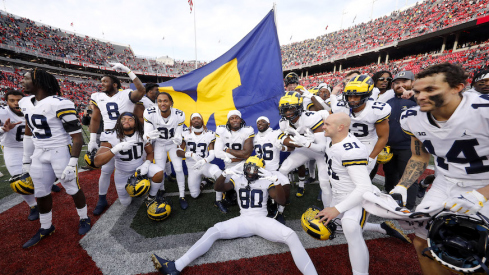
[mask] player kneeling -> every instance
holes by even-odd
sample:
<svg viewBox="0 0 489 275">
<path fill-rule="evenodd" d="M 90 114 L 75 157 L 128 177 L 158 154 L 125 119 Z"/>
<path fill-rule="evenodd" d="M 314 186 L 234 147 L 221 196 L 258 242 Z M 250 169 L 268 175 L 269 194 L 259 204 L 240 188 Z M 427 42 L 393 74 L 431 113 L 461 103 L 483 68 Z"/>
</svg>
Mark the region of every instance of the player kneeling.
<svg viewBox="0 0 489 275">
<path fill-rule="evenodd" d="M 158 271 L 164 274 L 178 274 L 190 263 L 208 251 L 212 244 L 219 239 L 232 239 L 240 237 L 249 237 L 255 235 L 260 236 L 271 241 L 284 243 L 288 245 L 296 265 L 303 274 L 317 274 L 313 264 L 297 235 L 293 230 L 287 227 L 276 220 L 267 217 L 267 200 L 269 195 L 279 203 L 281 204 L 285 203 L 285 194 L 281 185 L 276 183 L 278 182 L 277 177 L 272 177 L 259 178 L 260 168 L 264 168 L 264 160 L 255 156 L 247 158 L 243 170 L 241 165 L 237 165 L 230 169 L 226 169 L 219 177 L 216 181 L 214 190 L 223 192 L 233 189 L 237 191 L 240 210 L 240 216 L 227 221 L 218 223 L 206 231 L 206 233 L 180 258 L 174 262 L 163 259 L 154 254 L 152 256 L 153 263 Z M 230 182 L 225 182 L 226 176 L 231 175 Z"/>
<path fill-rule="evenodd" d="M 127 189 L 132 191 L 126 191 L 126 184 L 129 178 L 137 171 L 137 176 L 147 176 L 155 184 L 151 184 L 150 196 L 155 196 L 158 189 L 153 187 L 153 185 L 160 185 L 163 179 L 163 172 L 160 167 L 152 163 L 154 156 L 152 144 L 143 140 L 143 131 L 142 126 L 138 119 L 130 112 L 125 112 L 118 118 L 114 129 L 102 133 L 101 140 L 101 146 L 96 155 L 94 161 L 96 166 L 99 167 L 107 163 L 113 158 L 115 158 L 115 167 L 117 171 L 114 175 L 114 179 L 118 196 L 121 204 L 126 206 L 130 204 L 132 200 L 131 196 L 141 196 L 148 191 L 143 192 L 145 188 L 138 190 L 133 187 Z"/>
</svg>

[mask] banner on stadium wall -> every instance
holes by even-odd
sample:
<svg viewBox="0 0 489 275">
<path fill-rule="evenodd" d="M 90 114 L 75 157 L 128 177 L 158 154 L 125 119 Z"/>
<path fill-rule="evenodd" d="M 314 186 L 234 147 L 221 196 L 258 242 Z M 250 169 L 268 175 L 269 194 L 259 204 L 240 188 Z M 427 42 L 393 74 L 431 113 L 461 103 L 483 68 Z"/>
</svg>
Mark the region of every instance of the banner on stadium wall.
<svg viewBox="0 0 489 275">
<path fill-rule="evenodd" d="M 190 115 L 195 112 L 201 113 L 208 128 L 215 131 L 216 125 L 226 125 L 228 112 L 232 110 L 239 110 L 247 124 L 256 128 L 256 119 L 263 115 L 268 117 L 273 128 L 277 128 L 280 117 L 278 109 L 278 101 L 284 92 L 282 74 L 281 54 L 274 17 L 274 13 L 272 9 L 258 25 L 230 50 L 212 62 L 187 74 L 160 84 L 159 90 L 170 93 L 174 101 L 174 107 L 185 112 L 186 118 L 186 125 L 189 125 Z"/>
</svg>

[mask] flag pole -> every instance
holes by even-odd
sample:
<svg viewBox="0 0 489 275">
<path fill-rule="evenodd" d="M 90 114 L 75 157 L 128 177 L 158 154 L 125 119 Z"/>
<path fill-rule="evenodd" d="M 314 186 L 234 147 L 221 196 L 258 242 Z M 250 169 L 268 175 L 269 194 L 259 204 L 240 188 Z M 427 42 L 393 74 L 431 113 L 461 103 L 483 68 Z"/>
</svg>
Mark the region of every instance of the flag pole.
<svg viewBox="0 0 489 275">
<path fill-rule="evenodd" d="M 197 63 L 197 48 L 196 31 L 196 18 L 195 3 L 193 4 L 194 20 L 194 33 L 195 49 L 195 68 L 196 70 L 198 66 Z"/>
</svg>

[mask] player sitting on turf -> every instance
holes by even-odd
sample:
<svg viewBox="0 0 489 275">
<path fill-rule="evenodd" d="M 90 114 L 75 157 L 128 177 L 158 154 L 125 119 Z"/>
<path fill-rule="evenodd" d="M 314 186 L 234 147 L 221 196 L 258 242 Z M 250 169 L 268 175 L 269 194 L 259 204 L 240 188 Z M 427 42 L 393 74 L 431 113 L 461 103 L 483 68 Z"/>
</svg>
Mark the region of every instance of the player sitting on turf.
<svg viewBox="0 0 489 275">
<path fill-rule="evenodd" d="M 230 169 L 226 169 L 216 181 L 215 186 L 215 191 L 225 191 L 233 189 L 237 191 L 241 216 L 226 221 L 218 223 L 211 227 L 206 232 L 182 257 L 175 261 L 168 261 L 154 254 L 152 256 L 153 263 L 159 272 L 165 274 L 178 274 L 190 263 L 208 251 L 214 242 L 219 239 L 231 239 L 256 235 L 271 241 L 284 243 L 288 245 L 296 265 L 303 274 L 317 274 L 313 264 L 295 232 L 276 220 L 267 217 L 267 199 L 269 195 L 281 204 L 285 203 L 285 192 L 275 176 L 259 178 L 259 173 L 264 171 L 264 160 L 254 156 L 247 159 L 243 169 L 240 164 Z M 231 175 L 230 182 L 225 182 L 226 177 Z"/>
</svg>

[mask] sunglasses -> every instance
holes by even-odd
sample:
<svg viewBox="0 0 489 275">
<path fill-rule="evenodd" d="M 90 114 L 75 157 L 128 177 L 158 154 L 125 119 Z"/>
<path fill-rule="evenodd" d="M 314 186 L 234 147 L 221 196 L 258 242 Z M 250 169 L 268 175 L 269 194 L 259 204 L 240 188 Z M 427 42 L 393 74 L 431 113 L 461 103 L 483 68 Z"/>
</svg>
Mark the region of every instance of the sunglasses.
<svg viewBox="0 0 489 275">
<path fill-rule="evenodd" d="M 378 77 L 378 81 L 384 81 L 384 80 L 388 81 L 392 81 L 393 78 L 389 77 L 385 78 L 384 77 L 380 77 L 379 79 Z"/>
</svg>

